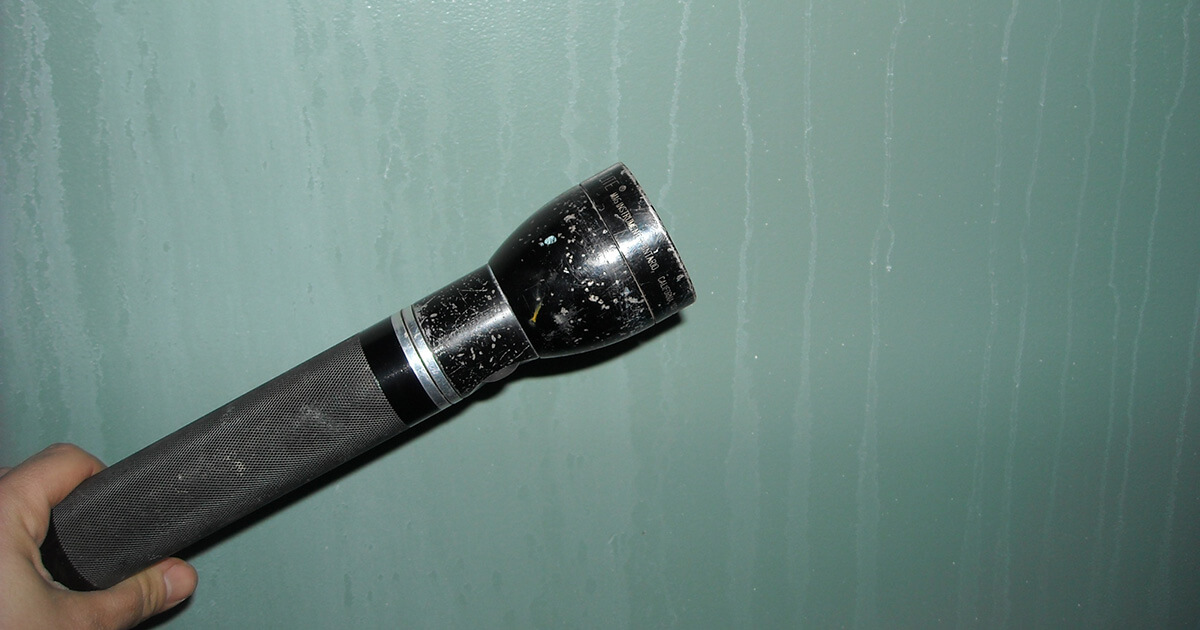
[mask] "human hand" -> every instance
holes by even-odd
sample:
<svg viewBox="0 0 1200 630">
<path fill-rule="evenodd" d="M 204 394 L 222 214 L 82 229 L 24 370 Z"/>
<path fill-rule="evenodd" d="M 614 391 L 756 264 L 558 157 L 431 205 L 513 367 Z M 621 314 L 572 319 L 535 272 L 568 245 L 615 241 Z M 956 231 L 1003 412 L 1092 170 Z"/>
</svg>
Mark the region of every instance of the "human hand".
<svg viewBox="0 0 1200 630">
<path fill-rule="evenodd" d="M 152 616 L 170 609 L 191 595 L 197 583 L 196 571 L 179 558 L 168 558 L 106 590 L 87 592 L 70 591 L 54 581 L 41 562 L 40 547 L 48 531 L 50 510 L 81 482 L 104 468 L 99 460 L 76 446 L 56 443 L 11 469 L 0 469 L 0 629 L 47 628 L 129 628 Z"/>
</svg>

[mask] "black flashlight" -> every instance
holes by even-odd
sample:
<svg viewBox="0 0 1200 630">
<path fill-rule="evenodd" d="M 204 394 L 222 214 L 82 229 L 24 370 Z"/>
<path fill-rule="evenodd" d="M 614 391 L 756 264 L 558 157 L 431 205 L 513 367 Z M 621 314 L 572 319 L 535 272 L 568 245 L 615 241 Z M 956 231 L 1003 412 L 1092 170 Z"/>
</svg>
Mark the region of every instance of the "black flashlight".
<svg viewBox="0 0 1200 630">
<path fill-rule="evenodd" d="M 694 301 L 695 291 L 675 248 L 639 184 L 624 164 L 617 164 L 566 191 L 532 215 L 500 247 L 487 264 L 86 480 L 52 510 L 48 535 L 41 548 L 44 565 L 58 582 L 77 590 L 103 589 L 186 547 L 469 395 L 485 382 L 504 378 L 523 362 L 587 351 L 625 339 L 666 319 Z"/>
</svg>

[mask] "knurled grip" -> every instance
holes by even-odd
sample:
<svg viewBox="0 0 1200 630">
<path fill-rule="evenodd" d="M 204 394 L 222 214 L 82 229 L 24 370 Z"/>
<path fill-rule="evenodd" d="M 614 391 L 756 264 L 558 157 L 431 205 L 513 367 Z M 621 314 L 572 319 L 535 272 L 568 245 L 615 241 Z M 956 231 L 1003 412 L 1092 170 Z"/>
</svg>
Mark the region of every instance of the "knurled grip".
<svg viewBox="0 0 1200 630">
<path fill-rule="evenodd" d="M 50 531 L 42 553 L 48 569 L 64 584 L 75 589 L 106 588 L 158 560 L 171 555 L 407 428 L 375 378 L 357 334 L 86 480 L 52 511 Z"/>
</svg>

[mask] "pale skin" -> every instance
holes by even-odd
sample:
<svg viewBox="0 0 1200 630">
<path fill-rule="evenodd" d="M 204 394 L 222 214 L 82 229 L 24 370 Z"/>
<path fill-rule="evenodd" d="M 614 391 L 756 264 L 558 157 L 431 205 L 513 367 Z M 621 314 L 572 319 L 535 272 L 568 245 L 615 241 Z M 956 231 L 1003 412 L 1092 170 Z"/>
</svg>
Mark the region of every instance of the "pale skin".
<svg viewBox="0 0 1200 630">
<path fill-rule="evenodd" d="M 81 628 L 118 629 L 129 628 L 180 603 L 193 594 L 197 581 L 196 570 L 179 558 L 167 558 L 107 590 L 88 592 L 70 591 L 53 580 L 42 564 L 39 549 L 48 529 L 50 510 L 81 482 L 105 467 L 98 459 L 74 445 L 56 443 L 13 468 L 0 468 L 0 629 L 19 628 Z"/>
</svg>

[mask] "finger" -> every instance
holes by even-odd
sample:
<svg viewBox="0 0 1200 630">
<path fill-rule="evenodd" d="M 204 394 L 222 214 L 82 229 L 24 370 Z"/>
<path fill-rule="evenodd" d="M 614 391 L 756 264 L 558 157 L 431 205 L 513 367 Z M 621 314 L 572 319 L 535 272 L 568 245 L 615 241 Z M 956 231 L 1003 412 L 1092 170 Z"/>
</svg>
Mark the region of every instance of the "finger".
<svg viewBox="0 0 1200 630">
<path fill-rule="evenodd" d="M 0 467 L 0 477 L 1 477 L 5 474 L 11 470 L 11 467 Z"/>
<path fill-rule="evenodd" d="M 54 444 L 26 460 L 0 477 L 0 515 L 6 523 L 17 522 L 40 545 L 48 527 L 49 511 L 80 483 L 104 468 L 100 460 L 76 446 L 69 444 Z"/>
<path fill-rule="evenodd" d="M 197 582 L 197 573 L 189 564 L 178 558 L 168 558 L 150 567 L 106 590 L 83 593 L 73 593 L 69 605 L 75 608 L 68 614 L 76 620 L 86 620 L 102 628 L 129 628 L 152 616 L 174 607 L 193 593 Z"/>
</svg>

